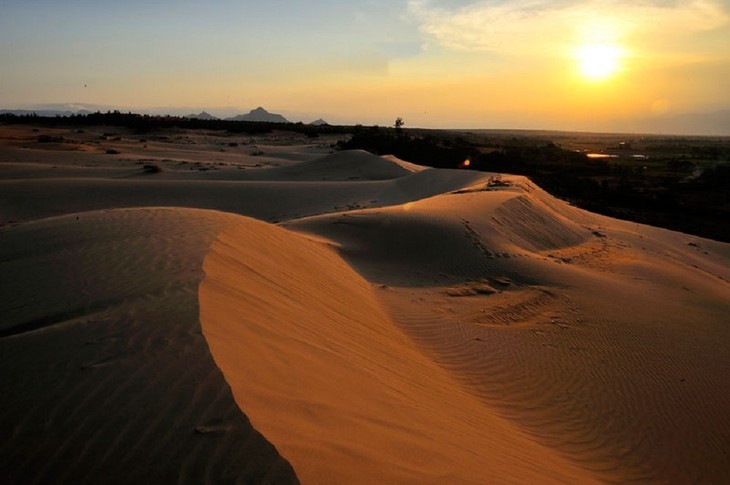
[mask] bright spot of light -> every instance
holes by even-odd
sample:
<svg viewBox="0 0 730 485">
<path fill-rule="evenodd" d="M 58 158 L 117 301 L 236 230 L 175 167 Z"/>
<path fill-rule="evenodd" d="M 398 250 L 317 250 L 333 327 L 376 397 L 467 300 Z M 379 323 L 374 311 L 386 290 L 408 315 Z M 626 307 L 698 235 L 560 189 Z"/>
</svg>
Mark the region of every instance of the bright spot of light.
<svg viewBox="0 0 730 485">
<path fill-rule="evenodd" d="M 583 76 L 590 80 L 601 80 L 609 78 L 618 72 L 621 68 L 621 60 L 624 55 L 623 51 L 619 46 L 611 44 L 586 44 L 579 46 L 576 50 L 576 60 L 580 71 Z"/>
</svg>

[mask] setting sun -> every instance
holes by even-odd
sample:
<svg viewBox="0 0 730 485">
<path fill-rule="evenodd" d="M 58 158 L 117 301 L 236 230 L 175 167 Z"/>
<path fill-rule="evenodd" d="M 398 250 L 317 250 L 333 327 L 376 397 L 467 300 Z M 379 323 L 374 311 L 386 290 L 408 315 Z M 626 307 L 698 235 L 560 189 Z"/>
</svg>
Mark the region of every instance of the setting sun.
<svg viewBox="0 0 730 485">
<path fill-rule="evenodd" d="M 607 79 L 617 73 L 621 67 L 620 63 L 622 55 L 622 49 L 616 45 L 604 44 L 587 44 L 579 47 L 576 51 L 576 57 L 579 71 L 585 78 L 595 81 Z"/>
</svg>

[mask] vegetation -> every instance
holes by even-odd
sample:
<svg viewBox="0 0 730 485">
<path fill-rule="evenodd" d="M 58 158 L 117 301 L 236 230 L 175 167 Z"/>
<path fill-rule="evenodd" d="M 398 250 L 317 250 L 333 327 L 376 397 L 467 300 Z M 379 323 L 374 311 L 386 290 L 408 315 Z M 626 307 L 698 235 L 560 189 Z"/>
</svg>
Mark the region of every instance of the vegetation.
<svg viewBox="0 0 730 485">
<path fill-rule="evenodd" d="M 611 216 L 677 230 L 719 240 L 730 242 L 730 138 L 619 135 L 546 132 L 492 131 L 463 132 L 439 130 L 403 129 L 404 121 L 398 117 L 393 127 L 344 126 L 192 119 L 170 116 L 152 116 L 114 111 L 61 118 L 30 116 L 0 115 L 0 123 L 10 124 L 21 123 L 45 126 L 119 126 L 129 128 L 140 134 L 171 128 L 220 130 L 232 133 L 262 134 L 277 131 L 300 133 L 313 138 L 326 134 L 342 135 L 339 149 L 364 149 L 377 154 L 392 154 L 410 162 L 440 168 L 465 169 L 525 175 L 553 194 L 585 209 Z M 39 143 L 61 143 L 64 138 L 38 135 Z M 586 155 L 591 152 L 600 154 L 606 158 L 591 158 Z"/>
<path fill-rule="evenodd" d="M 20 124 L 31 123 L 35 125 L 48 126 L 66 125 L 71 126 L 114 126 L 130 128 L 139 134 L 170 128 L 219 130 L 235 133 L 262 134 L 279 130 L 284 130 L 304 134 L 311 137 L 315 137 L 325 133 L 337 133 L 344 134 L 348 132 L 350 128 L 327 125 L 312 125 L 301 123 L 280 123 L 224 120 L 193 119 L 176 116 L 160 116 L 131 113 L 124 113 L 115 110 L 104 113 L 79 114 L 66 117 L 45 117 L 34 115 L 27 115 L 19 116 L 12 114 L 0 114 L 0 123 L 9 124 Z"/>
<path fill-rule="evenodd" d="M 143 171 L 146 173 L 153 174 L 160 173 L 163 171 L 161 167 L 156 164 L 144 164 L 143 167 Z"/>
<path fill-rule="evenodd" d="M 547 138 L 556 134 L 505 132 L 459 132 L 412 130 L 407 134 L 380 128 L 360 129 L 355 131 L 351 139 L 339 145 L 344 149 L 360 148 L 379 154 L 392 154 L 414 163 L 442 168 L 459 168 L 527 176 L 552 194 L 585 209 L 610 216 L 672 229 L 718 240 L 730 242 L 730 138 L 644 136 L 630 142 L 622 141 L 626 135 L 558 134 L 570 148 L 564 148 Z M 597 152 L 605 158 L 589 158 L 586 152 Z"/>
<path fill-rule="evenodd" d="M 392 154 L 398 157 L 418 164 L 441 168 L 458 168 L 474 151 L 474 147 L 458 139 L 454 139 L 444 134 L 433 133 L 418 135 L 405 135 L 401 128 L 392 129 L 388 128 L 355 126 L 351 139 L 339 143 L 338 148 L 343 149 L 363 149 L 378 154 Z"/>
</svg>

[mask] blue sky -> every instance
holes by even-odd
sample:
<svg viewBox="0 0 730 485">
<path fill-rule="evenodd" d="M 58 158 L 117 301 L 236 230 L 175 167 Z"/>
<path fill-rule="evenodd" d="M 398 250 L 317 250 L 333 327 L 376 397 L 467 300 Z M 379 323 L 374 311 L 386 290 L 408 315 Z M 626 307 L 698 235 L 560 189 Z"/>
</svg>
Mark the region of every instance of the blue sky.
<svg viewBox="0 0 730 485">
<path fill-rule="evenodd" d="M 622 120 L 730 108 L 730 1 L 724 0 L 669 2 L 504 0 L 500 1 L 378 0 L 357 2 L 281 0 L 266 1 L 34 1 L 0 0 L 0 107 L 21 108 L 50 103 L 81 103 L 130 109 L 184 110 L 201 108 L 214 112 L 246 111 L 260 105 L 294 119 L 325 117 L 335 122 L 386 123 L 402 115 L 410 125 L 441 127 L 507 127 L 581 129 L 610 127 Z M 600 78 L 587 70 L 585 56 L 594 56 L 603 69 Z M 613 59 L 600 59 L 604 52 L 613 52 Z"/>
</svg>

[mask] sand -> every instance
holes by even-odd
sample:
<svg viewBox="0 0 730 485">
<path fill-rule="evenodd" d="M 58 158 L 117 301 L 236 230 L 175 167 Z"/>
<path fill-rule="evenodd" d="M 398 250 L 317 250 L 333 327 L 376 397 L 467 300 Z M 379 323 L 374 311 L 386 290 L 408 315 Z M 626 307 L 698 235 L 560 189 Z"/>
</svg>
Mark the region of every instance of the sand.
<svg viewBox="0 0 730 485">
<path fill-rule="evenodd" d="M 730 352 L 730 245 L 584 212 L 554 198 L 523 177 L 505 176 L 506 184 L 493 184 L 485 172 L 428 169 L 359 151 L 332 153 L 332 140 L 315 141 L 283 133 L 257 137 L 181 131 L 139 135 L 112 128 L 55 129 L 0 126 L 0 332 L 0 479 L 5 483 L 589 483 L 593 482 L 720 483 L 730 482 Z M 37 142 L 43 134 L 63 138 L 57 142 Z"/>
</svg>

